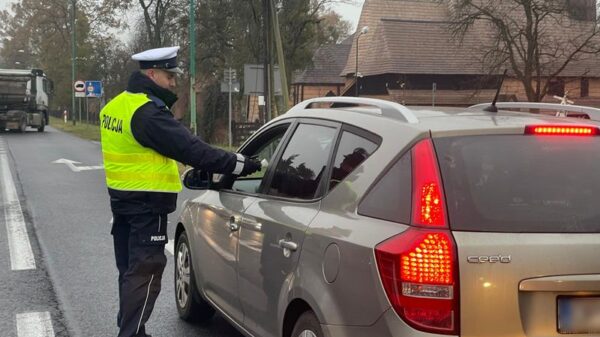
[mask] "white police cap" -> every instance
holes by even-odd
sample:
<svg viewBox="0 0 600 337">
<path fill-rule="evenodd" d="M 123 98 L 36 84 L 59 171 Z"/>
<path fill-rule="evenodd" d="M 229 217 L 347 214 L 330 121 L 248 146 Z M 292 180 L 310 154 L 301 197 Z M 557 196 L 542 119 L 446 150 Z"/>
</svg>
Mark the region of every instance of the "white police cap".
<svg viewBox="0 0 600 337">
<path fill-rule="evenodd" d="M 177 54 L 180 47 L 178 46 L 158 48 L 147 50 L 132 56 L 132 59 L 139 62 L 140 69 L 160 69 L 179 74 L 183 74 L 183 72 L 177 65 Z"/>
</svg>

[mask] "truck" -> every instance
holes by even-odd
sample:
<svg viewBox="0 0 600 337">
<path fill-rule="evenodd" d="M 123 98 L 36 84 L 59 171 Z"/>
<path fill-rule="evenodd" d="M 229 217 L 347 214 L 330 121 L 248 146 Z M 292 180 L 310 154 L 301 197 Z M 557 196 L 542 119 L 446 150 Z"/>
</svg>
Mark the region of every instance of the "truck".
<svg viewBox="0 0 600 337">
<path fill-rule="evenodd" d="M 53 90 L 53 83 L 41 69 L 0 69 L 0 132 L 7 129 L 19 132 L 25 132 L 27 127 L 37 128 L 38 132 L 43 132 L 49 120 L 49 108 Z"/>
</svg>

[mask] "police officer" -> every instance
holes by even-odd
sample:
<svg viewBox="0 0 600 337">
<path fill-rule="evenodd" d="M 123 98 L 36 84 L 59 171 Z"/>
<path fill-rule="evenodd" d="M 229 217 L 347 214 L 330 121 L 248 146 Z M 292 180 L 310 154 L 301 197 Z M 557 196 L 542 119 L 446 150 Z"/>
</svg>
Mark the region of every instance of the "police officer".
<svg viewBox="0 0 600 337">
<path fill-rule="evenodd" d="M 176 161 L 205 171 L 238 175 L 248 175 L 260 169 L 260 163 L 252 159 L 212 147 L 193 135 L 173 117 L 170 108 L 178 98 L 172 91 L 176 85 L 176 75 L 183 73 L 177 66 L 176 58 L 179 46 L 148 50 L 132 56 L 132 60 L 139 61 L 140 69 L 131 75 L 127 89 L 107 104 L 100 113 L 102 149 L 108 190 L 113 217 L 112 230 L 116 262 L 119 273 L 119 311 L 117 318 L 119 337 L 146 336 L 145 325 L 150 316 L 161 287 L 161 278 L 166 262 L 164 247 L 167 242 L 167 215 L 176 209 L 177 194 L 182 189 Z"/>
</svg>

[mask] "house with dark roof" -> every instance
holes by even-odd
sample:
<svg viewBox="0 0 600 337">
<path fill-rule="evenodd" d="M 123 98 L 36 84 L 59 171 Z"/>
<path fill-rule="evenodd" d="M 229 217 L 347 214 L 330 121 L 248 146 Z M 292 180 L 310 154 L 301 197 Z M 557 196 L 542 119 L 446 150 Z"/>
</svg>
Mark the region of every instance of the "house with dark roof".
<svg viewBox="0 0 600 337">
<path fill-rule="evenodd" d="M 341 96 L 346 85 L 346 79 L 340 75 L 345 65 L 348 54 L 352 45 L 352 36 L 337 44 L 327 44 L 320 47 L 313 56 L 311 65 L 296 75 L 293 80 L 291 94 L 293 103 L 296 104 L 304 100 L 316 97 L 331 96 Z"/>
<path fill-rule="evenodd" d="M 493 40 L 493 31 L 483 22 L 476 23 L 459 43 L 449 32 L 449 22 L 455 1 L 421 0 L 365 0 L 357 30 L 368 25 L 369 33 L 353 38 L 336 54 L 324 48 L 316 52 L 312 68 L 306 69 L 294 82 L 294 102 L 313 97 L 329 94 L 355 96 L 355 73 L 359 73 L 358 82 L 360 95 L 391 100 L 410 105 L 465 105 L 491 101 L 499 84 L 501 69 L 493 72 L 485 68 L 481 60 L 484 46 Z M 555 101 L 551 95 L 561 95 L 568 91 L 569 97 L 579 104 L 595 105 L 600 102 L 600 61 L 597 56 L 581 57 L 564 69 L 552 85 L 547 100 Z M 501 91 L 501 100 L 527 100 L 523 86 L 516 78 L 511 77 L 510 71 Z M 579 3 L 592 8 L 594 13 L 582 12 L 587 17 L 595 17 L 595 0 L 565 0 L 571 3 Z M 341 69 L 338 74 L 344 81 L 337 81 L 333 70 Z M 573 24 L 573 32 L 555 32 L 561 34 L 576 33 L 578 26 Z M 357 42 L 359 43 L 357 63 L 356 56 Z"/>
</svg>

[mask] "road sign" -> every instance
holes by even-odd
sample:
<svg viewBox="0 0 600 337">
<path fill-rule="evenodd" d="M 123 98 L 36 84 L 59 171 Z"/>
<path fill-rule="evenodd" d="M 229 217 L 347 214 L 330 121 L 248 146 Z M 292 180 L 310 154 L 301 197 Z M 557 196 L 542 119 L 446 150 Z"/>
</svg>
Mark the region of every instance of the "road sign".
<svg viewBox="0 0 600 337">
<path fill-rule="evenodd" d="M 98 98 L 102 97 L 102 82 L 100 81 L 86 81 L 85 83 L 86 93 L 85 91 L 86 95 L 85 97 L 94 97 Z"/>
<path fill-rule="evenodd" d="M 264 95 L 264 89 L 263 64 L 244 64 L 244 95 Z M 273 77 L 274 83 L 274 95 L 282 95 L 281 84 L 281 80 L 279 72 L 279 67 L 276 65 L 274 68 L 274 73 Z"/>
<path fill-rule="evenodd" d="M 224 72 L 224 81 L 228 83 L 231 77 L 231 81 L 236 81 L 237 77 L 237 73 L 235 69 L 225 69 Z"/>
<path fill-rule="evenodd" d="M 74 82 L 75 97 L 85 97 L 85 82 L 80 80 Z"/>
<path fill-rule="evenodd" d="M 85 90 L 85 82 L 80 80 L 74 82 L 74 88 L 75 92 L 84 92 Z"/>
<path fill-rule="evenodd" d="M 231 83 L 231 92 L 235 93 L 239 93 L 240 91 L 240 82 L 236 81 Z M 229 91 L 229 83 L 227 82 L 221 82 L 221 92 L 224 93 L 230 92 Z"/>
</svg>

